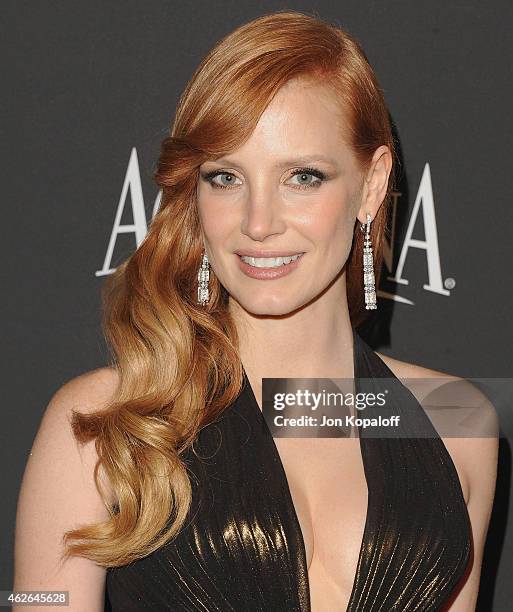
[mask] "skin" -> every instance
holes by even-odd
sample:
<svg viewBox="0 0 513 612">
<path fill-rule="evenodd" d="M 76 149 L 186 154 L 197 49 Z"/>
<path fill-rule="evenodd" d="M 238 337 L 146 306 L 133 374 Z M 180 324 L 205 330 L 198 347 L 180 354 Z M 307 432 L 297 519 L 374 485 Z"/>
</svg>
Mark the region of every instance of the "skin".
<svg viewBox="0 0 513 612">
<path fill-rule="evenodd" d="M 333 370 L 333 362 L 352 376 L 352 365 L 347 349 L 352 344 L 344 266 L 350 251 L 355 221 L 365 222 L 368 211 L 373 219 L 385 195 L 392 162 L 389 149 L 384 145 L 376 150 L 368 173 L 364 175 L 350 148 L 341 137 L 343 127 L 340 109 L 329 90 L 299 81 L 291 81 L 280 90 L 262 116 L 249 140 L 235 152 L 215 161 L 206 161 L 200 168 L 197 201 L 206 251 L 213 270 L 230 294 L 230 307 L 241 335 L 241 359 L 255 380 L 274 374 L 308 376 Z M 268 250 L 289 250 L 305 253 L 297 270 L 284 278 L 266 281 L 249 278 L 239 271 L 235 250 L 246 247 Z M 327 178 L 321 183 L 312 175 L 305 180 L 291 174 L 306 165 L 298 162 L 284 165 L 285 160 L 324 156 L 334 162 L 311 162 L 307 165 L 325 173 Z M 227 173 L 209 181 L 203 176 L 214 169 Z M 211 183 L 227 185 L 231 175 L 231 189 L 216 189 Z M 265 341 L 265 355 L 259 349 Z M 288 354 L 287 363 L 283 362 L 283 354 Z"/>
<path fill-rule="evenodd" d="M 347 304 L 344 269 L 356 219 L 364 223 L 367 211 L 374 218 L 384 197 L 391 164 L 390 151 L 385 147 L 377 148 L 368 169 L 364 173 L 342 137 L 344 120 L 329 89 L 292 81 L 279 91 L 246 144 L 230 155 L 231 163 L 209 160 L 199 170 L 203 172 L 218 168 L 237 176 L 235 190 L 216 190 L 202 179 L 198 185 L 198 208 L 201 218 L 204 242 L 214 272 L 230 293 L 230 308 L 239 328 L 241 357 L 257 400 L 261 405 L 261 379 L 265 377 L 353 377 L 352 340 Z M 109 514 L 94 483 L 93 472 L 97 459 L 94 441 L 79 448 L 70 428 L 71 409 L 79 405 L 82 411 L 94 412 L 108 404 L 120 380 L 115 368 L 105 367 L 76 376 L 57 390 L 45 410 L 26 465 L 16 514 L 14 590 L 70 590 L 71 611 L 103 612 L 105 570 L 89 560 L 75 557 L 60 565 L 62 533 L 80 525 L 109 519 Z M 352 585 L 366 510 L 366 490 L 358 439 L 280 439 L 276 439 L 304 536 L 308 560 L 313 612 L 344 609 Z M 497 461 L 497 438 L 443 439 L 456 466 L 471 519 L 475 553 L 471 567 L 445 611 L 467 612 L 475 608 L 484 543 L 492 504 Z M 272 281 L 251 280 L 239 271 L 233 251 L 247 247 L 305 251 L 300 267 L 287 277 Z M 300 178 L 291 178 L 291 171 L 305 165 L 293 163 L 278 169 L 279 162 L 310 153 L 334 158 L 334 165 L 308 163 L 329 177 L 319 188 L 299 189 Z M 378 354 L 399 379 L 438 377 L 444 374 Z M 13 611 L 41 608 L 13 606 Z M 116 499 L 105 482 L 111 503 Z M 342 479 L 347 487 L 333 486 Z"/>
<path fill-rule="evenodd" d="M 219 159 L 206 161 L 200 168 L 197 201 L 206 252 L 214 273 L 230 294 L 230 309 L 239 329 L 241 359 L 260 407 L 262 400 L 261 382 L 263 377 L 353 377 L 352 333 L 346 291 L 345 265 L 351 246 L 355 222 L 364 223 L 368 212 L 373 220 L 384 198 L 393 159 L 387 146 L 377 147 L 368 169 L 361 168 L 344 135 L 344 115 L 331 90 L 321 84 L 292 80 L 279 91 L 261 117 L 251 137 L 238 150 Z M 354 440 L 279 438 L 275 441 L 283 462 L 305 541 L 313 611 L 321 612 L 346 606 L 353 583 L 366 513 L 366 489 L 359 447 Z M 462 612 L 474 609 L 478 590 L 481 559 L 493 498 L 497 453 L 497 438 L 457 439 L 443 439 L 456 465 L 471 518 L 474 535 L 474 560 L 447 610 Z M 240 271 L 234 251 L 245 248 L 305 252 L 297 269 L 281 279 L 263 280 L 250 278 Z M 398 377 L 444 377 L 444 373 L 402 362 L 377 353 Z M 292 175 L 305 165 L 323 172 L 327 177 L 321 182 L 313 175 Z M 333 484 L 341 476 L 352 494 L 352 503 Z M 333 160 L 302 163 L 303 156 Z M 333 542 L 344 542 L 344 552 L 335 552 Z M 475 456 L 484 457 L 482 464 L 476 466 Z M 220 171 L 216 177 L 205 176 L 213 171 Z"/>
</svg>

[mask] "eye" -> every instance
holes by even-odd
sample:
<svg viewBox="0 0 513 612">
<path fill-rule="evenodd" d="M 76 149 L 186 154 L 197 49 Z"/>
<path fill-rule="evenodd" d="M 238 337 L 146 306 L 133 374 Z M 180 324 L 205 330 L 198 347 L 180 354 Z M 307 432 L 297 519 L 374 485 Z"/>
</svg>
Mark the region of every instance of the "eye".
<svg viewBox="0 0 513 612">
<path fill-rule="evenodd" d="M 302 168 L 295 170 L 292 174 L 292 178 L 297 178 L 299 182 L 292 183 L 296 188 L 303 189 L 316 188 L 320 186 L 325 178 L 325 174 L 320 171 L 313 168 Z"/>
<path fill-rule="evenodd" d="M 237 177 L 232 173 L 224 171 L 215 170 L 204 174 L 202 174 L 202 178 L 208 182 L 212 187 L 222 189 L 229 189 L 236 186 Z M 217 178 L 221 179 L 219 181 L 213 180 Z"/>
</svg>

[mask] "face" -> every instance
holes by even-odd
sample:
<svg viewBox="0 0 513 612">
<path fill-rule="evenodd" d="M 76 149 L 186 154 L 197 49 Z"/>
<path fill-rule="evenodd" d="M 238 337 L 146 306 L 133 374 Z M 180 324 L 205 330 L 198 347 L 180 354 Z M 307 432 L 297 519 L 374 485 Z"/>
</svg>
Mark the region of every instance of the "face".
<svg viewBox="0 0 513 612">
<path fill-rule="evenodd" d="M 220 158 L 206 161 L 200 167 L 197 201 L 205 248 L 212 270 L 233 299 L 247 311 L 256 315 L 283 315 L 298 309 L 317 297 L 334 281 L 340 282 L 345 296 L 345 278 L 340 274 L 350 252 L 356 218 L 361 205 L 363 174 L 351 149 L 344 141 L 341 111 L 331 90 L 320 85 L 294 79 L 281 88 L 263 114 L 250 138 L 237 150 Z"/>
</svg>

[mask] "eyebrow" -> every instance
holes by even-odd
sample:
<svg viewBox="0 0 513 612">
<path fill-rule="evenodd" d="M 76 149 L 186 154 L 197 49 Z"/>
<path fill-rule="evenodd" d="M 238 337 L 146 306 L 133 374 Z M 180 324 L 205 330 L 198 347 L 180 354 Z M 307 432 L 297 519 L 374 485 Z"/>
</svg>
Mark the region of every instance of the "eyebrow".
<svg viewBox="0 0 513 612">
<path fill-rule="evenodd" d="M 315 162 L 324 162 L 336 166 L 336 161 L 332 158 L 321 155 L 313 154 L 315 155 L 306 155 L 289 159 L 288 160 L 284 160 L 276 164 L 276 167 L 281 168 L 294 165 L 302 165 Z M 236 166 L 235 160 L 233 160 L 227 157 L 216 158 L 208 161 L 213 161 L 218 163 Z"/>
</svg>

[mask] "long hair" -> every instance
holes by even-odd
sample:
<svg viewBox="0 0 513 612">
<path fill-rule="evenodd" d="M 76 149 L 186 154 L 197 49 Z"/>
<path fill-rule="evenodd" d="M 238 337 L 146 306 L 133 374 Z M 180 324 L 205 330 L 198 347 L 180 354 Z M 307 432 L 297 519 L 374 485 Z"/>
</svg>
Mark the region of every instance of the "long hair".
<svg viewBox="0 0 513 612">
<path fill-rule="evenodd" d="M 74 411 L 72 424 L 75 437 L 81 444 L 94 439 L 98 457 L 94 478 L 111 518 L 64 533 L 65 556 L 84 556 L 107 568 L 123 565 L 149 554 L 173 538 L 183 524 L 191 504 L 191 484 L 181 455 L 193 442 L 199 430 L 214 420 L 239 395 L 243 380 L 236 328 L 229 314 L 227 291 L 214 276 L 210 282 L 210 303 L 205 307 L 197 305 L 197 275 L 203 247 L 195 198 L 199 166 L 206 160 L 237 149 L 250 137 L 260 117 L 278 90 L 292 78 L 316 79 L 332 88 L 346 117 L 345 137 L 364 170 L 377 147 L 387 144 L 394 156 L 394 143 L 383 94 L 372 69 L 358 43 L 342 29 L 299 11 L 278 11 L 246 23 L 222 39 L 201 62 L 181 96 L 169 137 L 163 140 L 154 178 L 162 193 L 161 204 L 145 238 L 136 251 L 107 278 L 102 289 L 103 309 L 102 325 L 119 383 L 107 407 L 89 414 Z M 358 326 L 364 318 L 361 253 L 363 236 L 356 222 L 352 248 L 346 266 L 347 297 L 352 324 Z M 382 242 L 393 179 L 391 173 L 387 195 L 371 227 L 377 277 L 382 263 Z M 110 507 L 103 490 L 100 475 L 106 475 L 118 502 Z"/>
</svg>

